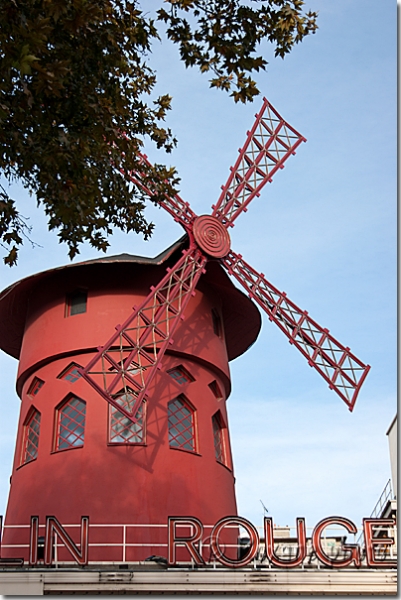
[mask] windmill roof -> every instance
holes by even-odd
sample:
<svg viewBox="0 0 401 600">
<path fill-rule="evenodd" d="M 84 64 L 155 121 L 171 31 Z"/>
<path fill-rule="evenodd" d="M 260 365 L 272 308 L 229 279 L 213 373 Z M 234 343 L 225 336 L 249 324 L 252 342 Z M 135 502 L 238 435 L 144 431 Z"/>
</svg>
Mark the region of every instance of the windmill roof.
<svg viewBox="0 0 401 600">
<path fill-rule="evenodd" d="M 0 348 L 8 354 L 18 359 L 20 354 L 30 294 L 35 287 L 45 280 L 65 270 L 78 269 L 91 269 L 103 264 L 105 269 L 117 264 L 130 264 L 156 266 L 163 265 L 172 266 L 180 253 L 188 244 L 188 239 L 185 235 L 157 256 L 152 258 L 133 255 L 126 253 L 98 258 L 77 263 L 72 263 L 34 274 L 18 281 L 11 285 L 0 293 Z M 230 361 L 246 351 L 256 340 L 261 327 L 261 319 L 259 311 L 253 302 L 234 285 L 218 261 L 210 260 L 207 265 L 206 272 L 200 280 L 217 291 L 222 300 L 222 312 L 228 356 Z"/>
</svg>

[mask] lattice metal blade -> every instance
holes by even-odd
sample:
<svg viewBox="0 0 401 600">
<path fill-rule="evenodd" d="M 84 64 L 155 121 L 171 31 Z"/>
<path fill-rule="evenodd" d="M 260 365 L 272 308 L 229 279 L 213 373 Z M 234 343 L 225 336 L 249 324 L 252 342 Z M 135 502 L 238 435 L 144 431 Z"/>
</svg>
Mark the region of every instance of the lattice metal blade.
<svg viewBox="0 0 401 600">
<path fill-rule="evenodd" d="M 184 201 L 177 193 L 173 198 L 165 195 L 164 200 L 158 204 L 173 216 L 174 220 L 182 225 L 187 232 L 197 215 L 192 210 L 189 204 Z M 127 174 L 130 180 L 142 189 L 147 194 L 151 197 L 155 196 L 155 191 L 150 188 L 144 181 L 142 174 L 139 172 L 131 172 Z M 150 166 L 151 163 L 148 160 L 146 155 L 139 153 L 141 165 L 144 163 Z"/>
<path fill-rule="evenodd" d="M 264 185 L 271 180 L 278 169 L 282 169 L 287 159 L 294 153 L 296 149 L 306 139 L 285 121 L 268 101 L 264 98 L 264 103 L 251 130 L 247 135 L 247 139 L 231 172 L 230 176 L 222 190 L 219 200 L 213 208 L 213 214 L 227 227 L 232 226 L 239 214 L 244 211 L 252 199 L 259 194 Z"/>
<path fill-rule="evenodd" d="M 248 292 L 250 297 L 266 312 L 270 320 L 275 322 L 289 339 L 290 343 L 297 347 L 307 360 L 309 365 L 315 368 L 328 383 L 330 388 L 338 394 L 352 411 L 359 391 L 371 367 L 363 363 L 351 353 L 349 348 L 342 345 L 325 329 L 309 317 L 308 313 L 300 309 L 282 293 L 266 280 L 263 274 L 259 274 L 243 260 L 241 256 L 231 251 L 222 261 L 228 272 L 236 278 Z"/>
<path fill-rule="evenodd" d="M 152 380 L 161 364 L 162 359 L 183 314 L 184 309 L 194 292 L 198 281 L 203 272 L 207 259 L 196 247 L 186 250 L 173 268 L 167 270 L 167 274 L 156 287 L 152 288 L 150 293 L 141 305 L 130 316 L 123 325 L 116 327 L 116 332 L 91 360 L 85 368 L 80 369 L 80 373 L 89 384 L 105 399 L 133 422 L 138 421 L 138 411 Z"/>
</svg>

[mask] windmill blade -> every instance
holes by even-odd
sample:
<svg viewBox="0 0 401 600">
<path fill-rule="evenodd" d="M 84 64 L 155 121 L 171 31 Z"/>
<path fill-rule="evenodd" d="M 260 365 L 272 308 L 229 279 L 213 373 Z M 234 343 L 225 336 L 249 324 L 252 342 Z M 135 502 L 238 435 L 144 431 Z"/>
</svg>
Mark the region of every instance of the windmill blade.
<svg viewBox="0 0 401 600">
<path fill-rule="evenodd" d="M 351 353 L 349 348 L 342 345 L 325 329 L 309 317 L 308 313 L 300 309 L 288 299 L 285 293 L 280 292 L 266 280 L 263 274 L 259 274 L 243 260 L 241 256 L 231 251 L 222 261 L 228 272 L 236 278 L 247 291 L 250 297 L 267 313 L 270 320 L 275 322 L 289 339 L 290 343 L 297 347 L 307 360 L 309 365 L 315 368 L 328 383 L 330 388 L 338 394 L 352 411 L 359 391 L 371 367 L 364 364 L 357 357 Z"/>
<path fill-rule="evenodd" d="M 151 288 L 150 294 L 122 325 L 116 327 L 116 332 L 105 345 L 101 347 L 86 367 L 79 370 L 82 377 L 106 400 L 134 423 L 140 418 L 140 409 L 148 388 L 157 370 L 161 368 L 161 362 L 169 344 L 173 343 L 172 336 L 183 316 L 183 312 L 195 290 L 198 281 L 204 270 L 207 259 L 195 246 L 185 251 L 174 267 L 168 270 L 165 276 L 156 287 Z"/>
<path fill-rule="evenodd" d="M 233 226 L 235 220 L 242 211 L 246 210 L 247 206 L 254 197 L 258 195 L 266 183 L 271 181 L 277 170 L 283 168 L 286 161 L 295 151 L 298 146 L 306 139 L 285 121 L 268 101 L 264 97 L 264 103 L 251 130 L 247 134 L 247 139 L 234 166 L 225 186 L 222 186 L 222 192 L 212 214 L 216 217 L 227 227 Z"/>
<path fill-rule="evenodd" d="M 172 215 L 175 221 L 181 224 L 187 232 L 196 217 L 189 204 L 184 201 L 177 193 L 173 198 L 172 198 L 165 194 L 163 201 L 158 204 Z M 143 190 L 149 197 L 155 196 L 155 190 L 150 187 L 146 184 L 142 173 L 132 171 L 128 173 L 122 170 L 121 171 L 124 175 L 128 176 L 130 180 Z M 151 167 L 151 164 L 148 160 L 146 155 L 140 153 L 140 164 L 146 164 Z"/>
</svg>

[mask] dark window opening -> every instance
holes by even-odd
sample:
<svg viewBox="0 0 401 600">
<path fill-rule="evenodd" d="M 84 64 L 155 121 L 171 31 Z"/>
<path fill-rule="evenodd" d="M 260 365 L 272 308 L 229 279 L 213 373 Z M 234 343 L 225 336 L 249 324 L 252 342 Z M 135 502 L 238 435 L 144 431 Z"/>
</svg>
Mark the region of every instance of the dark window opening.
<svg viewBox="0 0 401 600">
<path fill-rule="evenodd" d="M 59 379 L 67 380 L 71 383 L 73 383 L 78 380 L 81 376 L 78 370 L 81 366 L 75 363 L 71 363 L 68 367 L 63 370 L 57 377 Z"/>
<path fill-rule="evenodd" d="M 221 400 L 223 399 L 223 395 L 219 386 L 216 380 L 215 380 L 208 384 L 208 385 L 214 395 L 217 400 Z"/>
<path fill-rule="evenodd" d="M 186 383 L 195 381 L 194 377 L 181 365 L 178 366 L 173 368 L 167 371 L 171 378 L 181 385 Z"/>
<path fill-rule="evenodd" d="M 195 437 L 194 416 L 194 412 L 186 403 L 183 396 L 180 396 L 168 403 L 168 423 L 169 443 L 170 447 L 182 449 L 184 450 L 195 451 Z"/>
<path fill-rule="evenodd" d="M 67 296 L 67 316 L 71 316 L 79 314 L 85 313 L 87 309 L 87 291 L 78 290 Z"/>
<path fill-rule="evenodd" d="M 39 391 L 44 384 L 44 381 L 36 377 L 35 376 L 28 390 L 28 395 L 32 397 L 36 396 Z"/>
<path fill-rule="evenodd" d="M 212 309 L 212 314 L 213 330 L 215 334 L 216 335 L 221 338 L 223 333 L 222 324 L 220 315 L 216 309 Z"/>
</svg>

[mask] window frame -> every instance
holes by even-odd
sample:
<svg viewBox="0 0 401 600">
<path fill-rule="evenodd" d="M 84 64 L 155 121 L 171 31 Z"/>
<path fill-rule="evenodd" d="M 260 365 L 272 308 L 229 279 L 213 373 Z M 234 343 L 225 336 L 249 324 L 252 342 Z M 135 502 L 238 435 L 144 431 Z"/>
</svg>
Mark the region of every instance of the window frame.
<svg viewBox="0 0 401 600">
<path fill-rule="evenodd" d="M 61 401 L 55 408 L 54 425 L 53 444 L 53 448 L 52 453 L 64 452 L 65 451 L 72 450 L 84 447 L 85 438 L 86 422 L 86 410 L 87 404 L 85 400 L 78 396 L 74 394 L 68 394 L 68 396 Z M 84 404 L 85 408 L 83 427 L 83 433 L 82 444 L 76 445 L 72 445 L 68 447 L 64 448 L 59 448 L 60 426 L 60 416 L 65 406 L 73 399 L 77 399 Z"/>
<path fill-rule="evenodd" d="M 70 317 L 79 315 L 87 313 L 88 309 L 88 290 L 83 288 L 77 288 L 77 289 L 67 294 L 66 293 L 65 306 L 65 317 Z M 85 296 L 85 310 L 78 312 L 72 312 L 73 304 L 74 297 L 80 296 L 78 295 Z"/>
<path fill-rule="evenodd" d="M 40 378 L 36 376 L 34 376 L 28 388 L 27 395 L 32 399 L 37 397 L 37 395 L 46 382 Z M 36 392 L 34 391 L 35 389 L 36 387 Z"/>
<path fill-rule="evenodd" d="M 216 336 L 220 339 L 224 340 L 224 334 L 223 323 L 222 318 L 220 312 L 217 308 L 212 308 L 211 312 L 212 318 L 213 331 Z"/>
<path fill-rule="evenodd" d="M 167 429 L 169 449 L 178 450 L 186 452 L 193 454 L 199 454 L 198 434 L 197 421 L 197 413 L 196 409 L 189 400 L 184 394 L 179 394 L 167 402 Z M 175 446 L 171 445 L 170 441 L 170 437 L 169 408 L 170 404 L 177 400 L 181 401 L 185 408 L 190 411 L 192 418 L 192 424 L 193 434 L 192 432 L 193 448 L 191 449 L 185 448 L 181 446 Z"/>
<path fill-rule="evenodd" d="M 146 426 L 147 408 L 147 404 L 146 400 L 143 400 L 141 405 L 142 411 L 142 441 L 138 442 L 124 441 L 120 441 L 116 442 L 111 440 L 111 428 L 112 411 L 114 410 L 120 412 L 115 406 L 109 404 L 108 414 L 107 435 L 107 444 L 112 447 L 117 446 L 146 446 Z M 122 392 L 117 394 L 113 395 L 114 400 L 115 399 L 126 393 L 123 389 Z M 128 391 L 131 391 L 128 387 Z M 124 416 L 122 412 L 121 414 Z"/>
<path fill-rule="evenodd" d="M 220 401 L 224 399 L 224 395 L 218 382 L 215 378 L 214 380 L 209 383 L 208 386 L 212 393 L 215 399 L 220 402 Z"/>
<path fill-rule="evenodd" d="M 29 409 L 23 423 L 23 430 L 21 450 L 20 457 L 20 461 L 19 468 L 25 465 L 33 462 L 37 460 L 39 448 L 40 432 L 41 412 L 32 404 Z M 31 423 L 35 415 L 39 415 L 39 430 L 37 434 L 38 440 L 36 450 L 36 456 L 25 461 L 25 459 L 27 452 L 27 444 L 29 433 Z"/>
<path fill-rule="evenodd" d="M 227 423 L 222 411 L 220 409 L 212 415 L 212 426 L 213 446 L 214 454 L 216 462 L 225 468 L 232 473 L 233 471 L 233 464 L 231 450 L 228 427 Z M 224 462 L 223 462 L 217 458 L 216 454 L 214 438 L 213 419 L 216 419 L 217 423 L 219 424 L 223 446 L 224 458 Z"/>
<path fill-rule="evenodd" d="M 64 380 L 62 381 L 67 381 L 68 383 L 73 384 L 81 378 L 81 375 L 77 375 L 79 376 L 73 381 L 71 381 L 65 378 L 65 376 L 70 369 L 74 368 L 78 369 L 83 367 L 77 363 L 73 362 L 70 363 L 69 363 L 67 367 L 66 367 L 57 375 L 57 379 Z"/>
<path fill-rule="evenodd" d="M 186 385 L 195 381 L 195 378 L 183 364 L 179 364 L 179 365 L 173 367 L 167 370 L 167 373 L 174 382 L 180 386 Z M 179 371 L 186 379 L 186 381 L 182 382 L 171 374 L 175 371 Z"/>
</svg>

